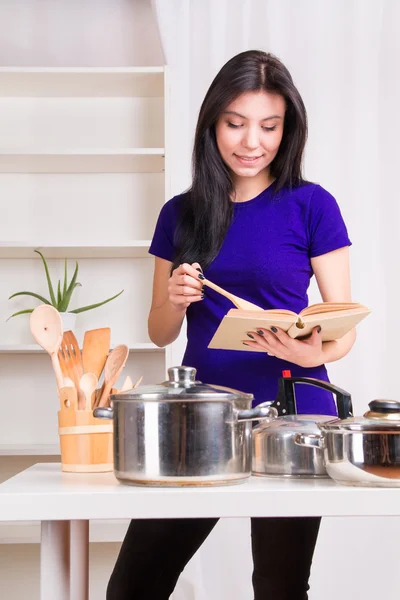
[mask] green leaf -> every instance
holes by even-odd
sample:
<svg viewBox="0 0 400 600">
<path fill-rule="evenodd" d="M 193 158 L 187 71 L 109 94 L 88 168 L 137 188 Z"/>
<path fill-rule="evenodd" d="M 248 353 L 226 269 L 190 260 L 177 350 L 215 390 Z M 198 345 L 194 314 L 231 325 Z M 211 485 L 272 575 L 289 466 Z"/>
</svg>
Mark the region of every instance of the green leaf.
<svg viewBox="0 0 400 600">
<path fill-rule="evenodd" d="M 17 316 L 18 315 L 32 313 L 34 309 L 26 309 L 15 313 L 6 319 L 6 321 L 7 321 L 13 317 Z"/>
<path fill-rule="evenodd" d="M 122 294 L 124 290 L 123 290 L 114 296 L 100 303 L 95 304 L 76 309 L 69 311 L 70 312 L 77 314 L 86 311 L 94 309 L 103 305 L 111 301 L 116 298 Z"/>
<path fill-rule="evenodd" d="M 67 260 L 65 257 L 64 268 L 64 281 L 63 286 L 62 299 L 63 299 L 67 291 Z"/>
<path fill-rule="evenodd" d="M 56 300 L 49 272 L 47 263 L 42 253 L 38 250 L 34 250 L 35 252 L 39 254 L 42 260 L 44 267 L 48 286 L 52 305 L 55 307 L 57 306 Z"/>
<path fill-rule="evenodd" d="M 70 283 L 64 295 L 60 306 L 59 309 L 60 312 L 66 312 L 71 299 L 72 294 L 76 286 L 77 285 L 75 285 L 78 273 L 78 262 L 76 262 L 76 265 L 74 273 Z"/>
<path fill-rule="evenodd" d="M 14 294 L 9 297 L 9 299 L 11 299 L 17 296 L 26 295 L 34 297 L 38 299 L 45 304 L 51 305 L 51 302 L 42 296 L 35 293 L 27 292 L 28 291 L 23 291 Z"/>
<path fill-rule="evenodd" d="M 61 302 L 61 284 L 60 280 L 58 280 L 57 297 L 57 308 L 58 308 Z"/>
</svg>

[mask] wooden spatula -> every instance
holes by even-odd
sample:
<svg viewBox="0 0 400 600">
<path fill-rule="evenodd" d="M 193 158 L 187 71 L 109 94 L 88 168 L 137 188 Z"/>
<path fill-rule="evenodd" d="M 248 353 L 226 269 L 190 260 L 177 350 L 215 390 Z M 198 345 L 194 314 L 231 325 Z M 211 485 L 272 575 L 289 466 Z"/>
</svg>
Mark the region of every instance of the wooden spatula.
<svg viewBox="0 0 400 600">
<path fill-rule="evenodd" d="M 215 291 L 219 293 L 230 300 L 237 308 L 245 310 L 262 311 L 264 310 L 262 308 L 246 300 L 240 298 L 229 292 L 205 278 L 201 280 L 202 284 L 206 285 Z"/>
<path fill-rule="evenodd" d="M 108 357 L 105 365 L 104 384 L 104 388 L 98 403 L 99 408 L 105 406 L 108 400 L 112 387 L 117 380 L 121 372 L 124 367 L 130 351 L 126 345 L 119 345 L 114 348 Z"/>
<path fill-rule="evenodd" d="M 50 305 L 43 304 L 38 307 L 31 313 L 30 322 L 30 328 L 33 336 L 37 343 L 50 355 L 56 379 L 58 390 L 64 387 L 63 376 L 57 353 L 63 338 L 63 329 L 61 317 L 57 309 Z"/>
<path fill-rule="evenodd" d="M 78 397 L 78 409 L 83 410 L 85 409 L 86 402 L 85 395 L 81 389 L 79 384 L 83 373 L 83 367 L 80 348 L 73 332 L 71 331 L 66 331 L 63 336 L 58 355 L 59 360 L 63 376 L 71 378 L 76 388 Z"/>
<path fill-rule="evenodd" d="M 82 351 L 82 357 L 84 373 L 93 373 L 99 379 L 104 367 L 109 352 L 110 344 L 110 328 L 101 328 L 99 329 L 89 330 L 85 332 L 84 337 Z"/>
</svg>

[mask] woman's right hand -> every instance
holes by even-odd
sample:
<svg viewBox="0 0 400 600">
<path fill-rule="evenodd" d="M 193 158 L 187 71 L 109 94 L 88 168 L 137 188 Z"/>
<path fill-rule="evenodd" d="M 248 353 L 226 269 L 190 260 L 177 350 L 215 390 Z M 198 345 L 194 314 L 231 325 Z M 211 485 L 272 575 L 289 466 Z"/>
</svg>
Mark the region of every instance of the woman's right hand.
<svg viewBox="0 0 400 600">
<path fill-rule="evenodd" d="M 191 264 L 183 263 L 173 271 L 168 283 L 168 298 L 173 307 L 180 311 L 186 311 L 187 307 L 193 302 L 197 302 L 203 299 L 204 297 L 202 282 L 198 279 L 199 271 L 202 272 L 200 265 L 196 263 Z"/>
</svg>

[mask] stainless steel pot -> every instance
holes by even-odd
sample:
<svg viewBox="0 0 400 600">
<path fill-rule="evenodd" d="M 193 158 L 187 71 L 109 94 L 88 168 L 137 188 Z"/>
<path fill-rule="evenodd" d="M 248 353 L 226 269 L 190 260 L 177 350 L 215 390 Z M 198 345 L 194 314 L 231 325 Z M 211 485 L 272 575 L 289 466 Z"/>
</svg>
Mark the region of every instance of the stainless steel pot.
<svg viewBox="0 0 400 600">
<path fill-rule="evenodd" d="M 257 476 L 294 477 L 328 477 L 322 453 L 313 444 L 297 445 L 294 438 L 301 433 L 305 436 L 319 435 L 320 431 L 318 427 L 327 421 L 332 421 L 332 415 L 297 415 L 296 402 L 294 384 L 303 384 L 321 388 L 332 392 L 335 396 L 339 416 L 343 419 L 352 414 L 352 408 L 351 397 L 349 393 L 329 383 L 315 379 L 299 377 L 292 377 L 279 379 L 278 396 L 271 406 L 276 407 L 279 413 L 279 417 L 262 422 L 253 429 L 252 440 L 253 451 L 252 466 L 252 473 Z"/>
<path fill-rule="evenodd" d="M 391 400 L 374 400 L 369 403 L 370 410 L 365 413 L 363 417 L 354 417 L 343 420 L 337 419 L 318 424 L 319 433 L 307 434 L 300 434 L 295 437 L 295 442 L 300 447 L 309 449 L 313 448 L 324 461 L 328 475 L 338 482 L 346 485 L 361 486 L 392 487 L 400 487 L 400 402 Z"/>
<path fill-rule="evenodd" d="M 94 417 L 114 419 L 114 472 L 119 481 L 130 484 L 165 486 L 224 485 L 245 481 L 251 475 L 251 420 L 265 418 L 278 415 L 276 409 L 265 405 L 251 410 L 253 395 L 222 387 L 207 385 L 195 380 L 196 368 L 184 367 L 172 367 L 168 370 L 169 380 L 158 385 L 148 385 L 111 396 L 113 409 L 99 408 L 94 411 Z"/>
</svg>

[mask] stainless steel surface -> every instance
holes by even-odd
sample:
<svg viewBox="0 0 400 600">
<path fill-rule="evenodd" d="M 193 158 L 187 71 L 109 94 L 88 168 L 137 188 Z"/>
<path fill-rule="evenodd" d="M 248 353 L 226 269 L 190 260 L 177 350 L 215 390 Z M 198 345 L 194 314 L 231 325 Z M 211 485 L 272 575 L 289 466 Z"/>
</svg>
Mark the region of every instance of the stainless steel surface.
<svg viewBox="0 0 400 600">
<path fill-rule="evenodd" d="M 252 434 L 252 473 L 257 476 L 296 477 L 312 478 L 327 477 L 323 456 L 319 448 L 309 444 L 300 446 L 294 443 L 296 435 L 318 436 L 320 432 L 317 425 L 332 420 L 332 416 L 320 415 L 296 415 L 296 401 L 294 383 L 325 389 L 333 393 L 335 397 L 339 414 L 344 418 L 352 414 L 351 394 L 327 382 L 310 378 L 296 377 L 280 378 L 278 384 L 278 394 L 273 404 L 279 411 L 282 416 L 274 420 L 264 421 L 254 428 Z"/>
<path fill-rule="evenodd" d="M 308 415 L 278 417 L 275 421 L 263 423 L 253 429 L 253 451 L 252 468 L 253 474 L 258 476 L 301 477 L 327 477 L 326 471 L 322 454 L 318 448 L 299 446 L 294 443 L 294 438 L 298 433 L 316 435 L 320 434 L 317 423 L 333 418 L 328 416 Z"/>
<path fill-rule="evenodd" d="M 157 386 L 143 386 L 123 394 L 113 395 L 114 441 L 114 473 L 122 483 L 163 486 L 216 485 L 238 483 L 247 479 L 251 473 L 251 419 L 277 414 L 274 408 L 267 406 L 251 410 L 252 395 L 216 386 L 208 386 L 195 380 L 195 369 L 183 367 L 169 369 L 169 381 Z M 94 410 L 95 417 L 110 418 L 111 412 Z"/>
<path fill-rule="evenodd" d="M 355 417 L 343 420 L 335 419 L 319 425 L 320 433 L 316 435 L 299 435 L 295 437 L 295 443 L 305 447 L 313 446 L 324 460 L 328 475 L 338 482 L 346 485 L 361 486 L 392 487 L 400 487 L 400 413 L 397 412 L 397 420 L 392 417 L 396 412 L 396 407 L 385 401 L 374 401 L 369 404 L 371 409 L 362 417 Z"/>
</svg>

